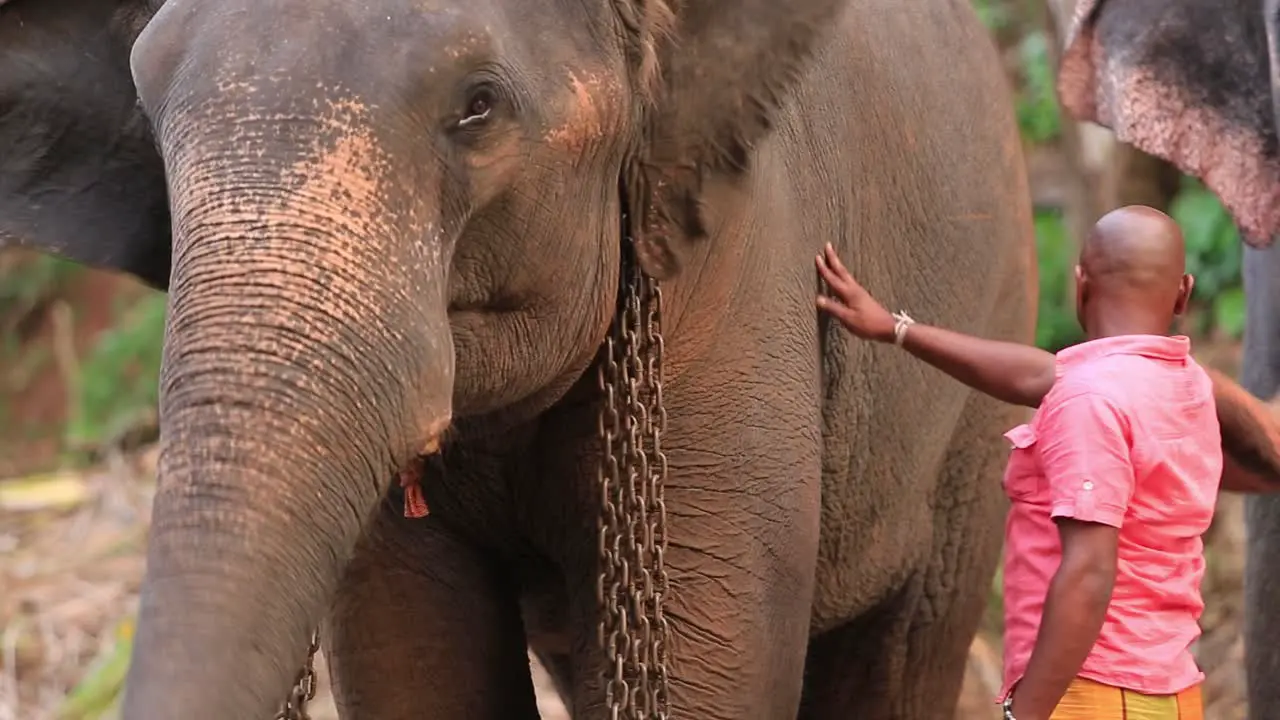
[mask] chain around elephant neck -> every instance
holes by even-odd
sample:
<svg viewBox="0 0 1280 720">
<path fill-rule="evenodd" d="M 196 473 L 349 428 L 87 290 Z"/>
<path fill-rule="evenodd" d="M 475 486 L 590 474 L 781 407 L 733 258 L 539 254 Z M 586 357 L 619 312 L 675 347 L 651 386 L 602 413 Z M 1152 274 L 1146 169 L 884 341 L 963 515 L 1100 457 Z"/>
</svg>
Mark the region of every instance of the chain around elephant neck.
<svg viewBox="0 0 1280 720">
<path fill-rule="evenodd" d="M 279 711 L 275 715 L 274 720 L 311 720 L 307 707 L 308 702 L 314 698 L 317 688 L 317 679 L 314 667 L 314 660 L 319 647 L 319 631 L 313 633 L 308 650 L 307 658 L 299 672 L 289 696 Z"/>
<path fill-rule="evenodd" d="M 661 442 L 667 418 L 663 400 L 663 340 L 660 329 L 662 295 L 657 282 L 638 268 L 629 239 L 624 243 L 620 307 L 606 339 L 599 369 L 599 389 L 603 394 L 598 429 L 600 437 L 598 552 L 597 596 L 600 615 L 598 639 L 608 665 L 605 681 L 606 703 L 611 720 L 665 720 L 669 717 L 668 664 L 671 632 L 662 607 L 670 586 L 664 558 L 667 546 L 664 490 L 668 468 Z"/>
</svg>

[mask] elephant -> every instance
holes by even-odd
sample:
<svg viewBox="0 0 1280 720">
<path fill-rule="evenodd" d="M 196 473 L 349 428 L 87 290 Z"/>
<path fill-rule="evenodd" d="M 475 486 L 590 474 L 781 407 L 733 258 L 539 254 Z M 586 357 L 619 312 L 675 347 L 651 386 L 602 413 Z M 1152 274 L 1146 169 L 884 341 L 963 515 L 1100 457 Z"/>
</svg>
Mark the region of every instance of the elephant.
<svg viewBox="0 0 1280 720">
<path fill-rule="evenodd" d="M 65 119 L 0 130 L 52 146 L 0 164 L 9 240 L 139 275 L 169 293 L 160 393 L 161 455 L 144 587 L 121 717 L 254 718 L 275 712 L 319 623 L 344 718 L 536 718 L 525 642 L 559 674 L 576 718 L 606 717 L 608 657 L 598 641 L 599 371 L 619 300 L 637 274 L 659 283 L 661 303 L 667 662 L 670 716 L 704 718 L 949 718 L 1001 545 L 1000 434 L 1023 415 L 918 367 L 896 351 L 859 344 L 816 315 L 814 255 L 830 240 L 876 291 L 922 318 L 1009 340 L 1029 341 L 1034 327 L 1034 246 L 1023 158 L 1004 76 L 986 31 L 966 2 L 690 0 L 679 2 L 226 0 L 9 0 L 0 14 L 0 105 L 57 88 L 37 109 Z M 396 476 L 421 461 L 426 517 L 407 518 Z M 118 172 L 131 180 L 83 219 L 68 210 Z M 72 67 L 84 54 L 110 58 L 81 78 Z M 172 224 L 151 221 L 164 197 Z M 48 161 L 67 169 L 42 187 Z"/>
<path fill-rule="evenodd" d="M 1280 4 L 1273 0 L 1228 0 L 1221 2 L 1122 0 L 1077 0 L 1071 15 L 1059 71 L 1058 88 L 1063 107 L 1075 117 L 1113 129 L 1118 139 L 1174 164 L 1183 172 L 1201 179 L 1231 213 L 1245 241 L 1243 275 L 1246 298 L 1246 321 L 1241 379 L 1243 386 L 1263 398 L 1280 391 L 1280 256 L 1271 245 L 1280 228 L 1280 139 L 1277 134 L 1280 104 Z M 1280 692 L 1273 680 L 1280 667 L 1280 608 L 1274 600 L 1280 593 L 1280 497 L 1261 495 L 1246 497 L 1245 637 L 1250 718 L 1280 718 Z"/>
<path fill-rule="evenodd" d="M 1001 545 L 1003 433 L 1025 413 L 969 391 L 889 347 L 856 342 L 815 312 L 814 255 L 830 240 L 872 291 L 923 320 L 1009 341 L 1031 341 L 1037 280 L 1029 192 L 1008 91 L 994 48 L 968 3 L 816 0 L 520 0 L 338 2 L 334 0 L 6 0 L 0 17 L 0 246 L 24 245 L 134 275 L 169 294 L 159 403 L 162 445 L 138 624 L 121 717 L 256 718 L 275 713 L 319 625 L 343 718 L 537 718 L 525 646 L 547 659 L 577 718 L 641 717 L 632 702 L 695 718 L 950 718 Z M 1224 439 L 1237 471 L 1265 483 L 1280 475 L 1277 426 L 1269 409 L 1217 377 Z"/>
</svg>

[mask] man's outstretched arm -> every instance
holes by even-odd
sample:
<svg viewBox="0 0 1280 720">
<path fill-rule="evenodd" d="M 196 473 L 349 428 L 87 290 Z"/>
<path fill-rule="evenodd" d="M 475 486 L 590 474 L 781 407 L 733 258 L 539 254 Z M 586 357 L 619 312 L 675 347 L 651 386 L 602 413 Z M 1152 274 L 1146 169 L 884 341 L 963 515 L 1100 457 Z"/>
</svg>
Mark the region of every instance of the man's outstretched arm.
<svg viewBox="0 0 1280 720">
<path fill-rule="evenodd" d="M 903 335 L 902 348 L 972 388 L 1003 401 L 1037 408 L 1055 381 L 1055 359 L 1053 354 L 1027 345 L 985 339 L 915 322 Z M 895 341 L 896 319 L 852 278 L 829 243 L 816 261 L 819 271 L 833 295 L 817 297 L 817 306 L 837 319 L 852 333 L 865 339 L 891 343 Z"/>
</svg>

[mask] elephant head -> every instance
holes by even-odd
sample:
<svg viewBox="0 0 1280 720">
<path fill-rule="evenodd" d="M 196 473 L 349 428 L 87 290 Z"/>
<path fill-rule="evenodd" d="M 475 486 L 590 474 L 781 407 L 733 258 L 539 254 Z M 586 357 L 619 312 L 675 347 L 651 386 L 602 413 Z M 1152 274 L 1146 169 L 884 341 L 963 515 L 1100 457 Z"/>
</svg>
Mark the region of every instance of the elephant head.
<svg viewBox="0 0 1280 720">
<path fill-rule="evenodd" d="M 279 703 L 357 539 L 399 468 L 436 447 L 451 418 L 533 413 L 555 401 L 590 367 L 615 312 L 625 235 L 635 235 L 635 258 L 653 276 L 668 278 L 708 248 L 701 198 L 704 181 L 740 174 L 802 63 L 844 3 L 834 0 L 611 0 L 389 0 L 372 4 L 329 0 L 168 0 L 8 0 L 0 15 L 0 138 L 20 137 L 28 152 L 2 160 L 5 243 L 40 245 L 89 263 L 133 271 L 170 291 L 160 396 L 162 452 L 137 635 L 123 717 L 266 717 Z M 36 114 L 40 124 L 24 123 L 9 107 Z"/>
<path fill-rule="evenodd" d="M 1268 246 L 1280 229 L 1280 141 L 1276 138 L 1280 90 L 1280 0 L 1224 0 L 1215 3 L 1192 0 L 1076 0 L 1060 65 L 1059 92 L 1064 107 L 1075 117 L 1111 128 L 1119 139 L 1176 165 L 1183 172 L 1200 178 L 1234 216 L 1248 242 L 1256 246 Z"/>
<path fill-rule="evenodd" d="M 151 15 L 143 0 L 0 0 L 0 247 L 34 246 L 90 265 L 124 270 L 163 290 L 169 279 L 170 225 L 163 164 L 155 147 L 148 122 L 139 105 L 129 73 L 129 48 Z"/>
</svg>

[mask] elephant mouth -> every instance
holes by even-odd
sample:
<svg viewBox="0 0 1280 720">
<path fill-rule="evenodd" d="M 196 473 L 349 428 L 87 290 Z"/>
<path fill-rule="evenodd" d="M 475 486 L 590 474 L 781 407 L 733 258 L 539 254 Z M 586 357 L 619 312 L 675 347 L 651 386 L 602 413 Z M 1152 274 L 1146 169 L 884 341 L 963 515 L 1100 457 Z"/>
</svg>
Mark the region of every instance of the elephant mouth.
<svg viewBox="0 0 1280 720">
<path fill-rule="evenodd" d="M 448 314 L 503 314 L 520 312 L 528 308 L 529 300 L 515 293 L 486 289 L 451 289 L 447 307 Z"/>
</svg>

